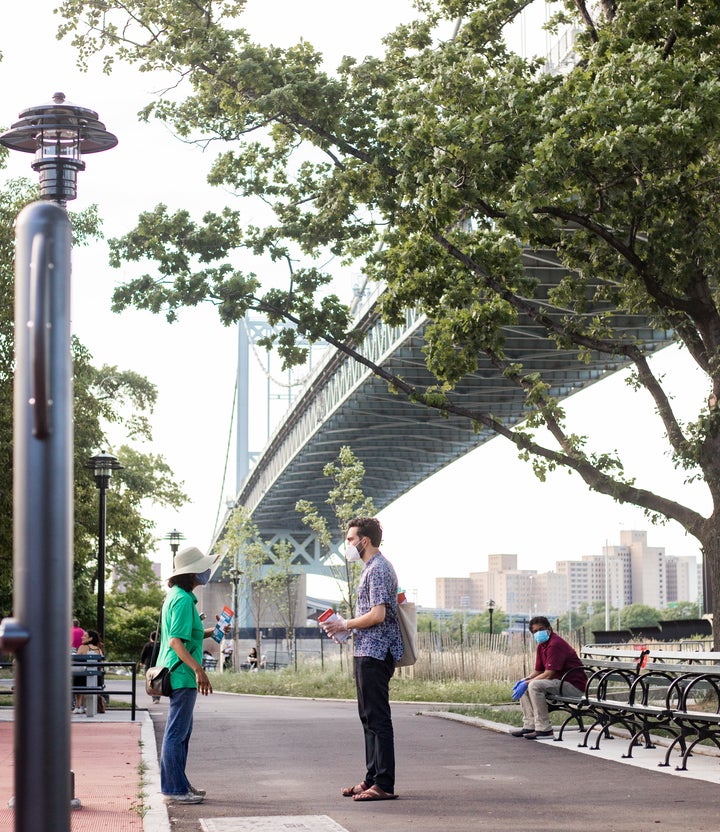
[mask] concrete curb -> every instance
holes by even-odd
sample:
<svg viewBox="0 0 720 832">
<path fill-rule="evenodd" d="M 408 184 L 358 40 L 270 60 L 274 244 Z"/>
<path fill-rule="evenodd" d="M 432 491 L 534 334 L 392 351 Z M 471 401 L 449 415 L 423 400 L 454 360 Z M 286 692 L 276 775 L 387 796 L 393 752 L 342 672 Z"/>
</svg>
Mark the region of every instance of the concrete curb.
<svg viewBox="0 0 720 832">
<path fill-rule="evenodd" d="M 143 832 L 170 832 L 171 828 L 166 805 L 161 794 L 159 756 L 152 719 L 147 711 L 137 713 L 142 720 L 141 733 L 141 754 L 144 770 L 142 776 L 143 808 Z"/>
<path fill-rule="evenodd" d="M 479 717 L 443 711 L 421 711 L 421 716 L 432 716 L 464 723 L 481 727 L 501 733 L 508 733 L 515 730 L 518 726 L 495 722 Z M 707 746 L 697 745 L 693 750 L 693 755 L 716 758 L 720 757 L 720 749 L 713 746 Z M 667 736 L 651 734 L 652 743 L 661 747 L 667 747 L 671 740 Z M 624 729 L 616 727 L 610 727 L 610 733 L 614 736 L 625 739 L 629 739 L 629 733 Z M 558 747 L 563 747 L 561 743 Z"/>
</svg>

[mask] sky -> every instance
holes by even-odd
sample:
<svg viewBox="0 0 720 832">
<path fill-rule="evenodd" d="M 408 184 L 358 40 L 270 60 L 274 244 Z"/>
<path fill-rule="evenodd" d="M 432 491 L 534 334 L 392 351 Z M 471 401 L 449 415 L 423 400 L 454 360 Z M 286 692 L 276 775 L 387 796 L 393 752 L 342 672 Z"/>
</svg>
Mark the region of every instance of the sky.
<svg viewBox="0 0 720 832">
<path fill-rule="evenodd" d="M 648 529 L 648 545 L 665 546 L 669 555 L 699 555 L 697 542 L 675 524 L 651 526 L 640 510 L 588 492 L 578 476 L 556 471 L 542 484 L 506 441 L 497 438 L 448 466 L 379 514 L 385 531 L 384 552 L 394 562 L 401 584 L 421 605 L 435 605 L 435 576 L 462 576 L 486 569 L 488 553 L 517 553 L 520 568 L 547 571 L 559 560 L 600 553 L 605 543 L 618 543 L 620 529 Z M 234 438 L 231 433 L 236 365 L 236 330 L 222 327 L 212 306 L 182 312 L 179 322 L 169 326 L 163 317 L 129 309 L 118 316 L 109 310 L 113 288 L 136 274 L 129 268 L 110 269 L 105 241 L 73 250 L 72 329 L 93 355 L 95 362 L 140 372 L 158 386 L 158 402 L 152 418 L 155 442 L 143 450 L 163 455 L 193 501 L 178 511 L 150 508 L 160 540 L 155 555 L 167 572 L 171 557 L 164 535 L 176 527 L 189 543 L 207 549 L 213 537 L 218 513 L 235 491 Z M 97 203 L 107 239 L 131 230 L 139 213 L 163 202 L 173 210 L 187 208 L 196 216 L 229 203 L 228 195 L 204 181 L 212 160 L 211 152 L 180 143 L 162 124 L 139 124 L 136 114 L 162 86 L 158 80 L 123 66 L 107 77 L 94 65 L 88 74 L 77 71 L 69 45 L 56 42 L 55 0 L 14 3 L 4 0 L 0 71 L 0 123 L 9 126 L 25 108 L 49 101 L 55 91 L 63 91 L 70 102 L 96 110 L 108 129 L 120 138 L 116 149 L 85 157 L 87 169 L 78 176 L 78 199 L 68 207 L 75 211 Z M 707 496 L 701 485 L 686 485 L 667 459 L 661 428 L 646 395 L 631 392 L 619 374 L 567 399 L 567 414 L 575 432 L 592 435 L 593 448 L 619 451 L 638 482 L 707 513 Z M 344 53 L 361 57 L 379 50 L 381 36 L 406 17 L 411 4 L 405 0 L 343 5 L 327 0 L 249 0 L 242 23 L 260 42 L 286 46 L 305 38 L 326 52 L 328 66 L 335 66 Z M 708 392 L 689 359 L 672 347 L 656 359 L 672 386 L 680 413 L 691 418 Z M 266 433 L 266 379 L 257 360 L 251 359 L 251 450 L 260 450 Z M 13 153 L 0 179 L 23 176 L 34 179 L 29 154 Z M 516 36 L 517 44 L 542 37 L 535 17 Z M 270 420 L 274 423 L 282 416 L 281 388 L 273 386 Z M 332 586 L 310 577 L 310 592 L 332 594 Z M 347 274 L 338 288 L 350 303 L 354 276 Z"/>
</svg>

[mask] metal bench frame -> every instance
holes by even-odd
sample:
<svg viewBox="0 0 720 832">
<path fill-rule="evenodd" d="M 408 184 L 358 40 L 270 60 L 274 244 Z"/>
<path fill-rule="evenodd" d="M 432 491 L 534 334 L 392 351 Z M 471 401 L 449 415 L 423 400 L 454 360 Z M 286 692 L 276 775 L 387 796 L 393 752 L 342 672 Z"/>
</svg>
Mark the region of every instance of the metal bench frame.
<svg viewBox="0 0 720 832">
<path fill-rule="evenodd" d="M 610 727 L 623 726 L 631 736 L 624 758 L 631 758 L 634 747 L 654 748 L 651 733 L 660 731 L 669 734 L 671 741 L 661 766 L 669 766 L 673 752 L 679 749 L 681 757 L 677 770 L 686 770 L 688 759 L 696 745 L 708 739 L 720 750 L 720 653 L 703 651 L 684 652 L 587 647 L 580 652 L 588 677 L 586 690 L 582 698 L 563 693 L 563 676 L 558 694 L 548 696 L 549 711 L 565 711 L 569 715 L 562 723 L 555 741 L 562 741 L 565 727 L 574 720 L 585 737 L 579 746 L 598 750 L 602 737 L 611 738 Z M 710 707 L 706 710 L 698 710 L 697 701 L 699 694 Z M 593 746 L 587 745 L 594 734 L 596 738 Z M 583 720 L 591 720 L 586 730 Z"/>
</svg>

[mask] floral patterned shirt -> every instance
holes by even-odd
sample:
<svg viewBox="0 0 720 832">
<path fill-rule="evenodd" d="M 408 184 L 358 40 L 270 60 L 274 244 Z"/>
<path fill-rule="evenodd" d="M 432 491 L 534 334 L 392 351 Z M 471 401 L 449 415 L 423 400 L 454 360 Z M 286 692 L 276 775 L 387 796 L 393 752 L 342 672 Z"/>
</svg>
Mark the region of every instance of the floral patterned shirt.
<svg viewBox="0 0 720 832">
<path fill-rule="evenodd" d="M 397 601 L 398 583 L 396 574 L 391 564 L 379 551 L 364 566 L 357 594 L 356 616 L 360 616 L 370 611 L 372 607 L 384 604 L 386 609 L 384 622 L 368 628 L 354 630 L 354 656 L 369 656 L 383 661 L 389 649 L 396 662 L 402 657 L 403 651 L 402 641 L 397 616 Z"/>
</svg>

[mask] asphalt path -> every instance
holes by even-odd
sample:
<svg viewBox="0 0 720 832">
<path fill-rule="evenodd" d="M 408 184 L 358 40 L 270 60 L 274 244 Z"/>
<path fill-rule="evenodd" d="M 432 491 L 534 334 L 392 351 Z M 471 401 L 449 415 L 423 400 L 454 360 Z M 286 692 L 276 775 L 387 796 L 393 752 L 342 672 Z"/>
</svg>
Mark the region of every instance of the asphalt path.
<svg viewBox="0 0 720 832">
<path fill-rule="evenodd" d="M 641 832 L 655 828 L 667 832 L 691 832 L 718 828 L 718 786 L 570 752 L 546 742 L 530 742 L 488 729 L 419 714 L 425 707 L 406 703 L 393 705 L 397 764 L 396 800 L 361 804 L 340 796 L 340 788 L 359 782 L 363 775 L 363 741 L 355 702 L 212 694 L 197 701 L 187 772 L 194 785 L 208 789 L 203 805 L 169 807 L 173 832 L 199 832 L 201 819 L 257 816 L 326 815 L 349 832 L 408 832 L 457 832 L 533 830 L 560 832 Z M 160 748 L 167 707 L 165 703 L 154 707 L 148 702 Z"/>
</svg>

